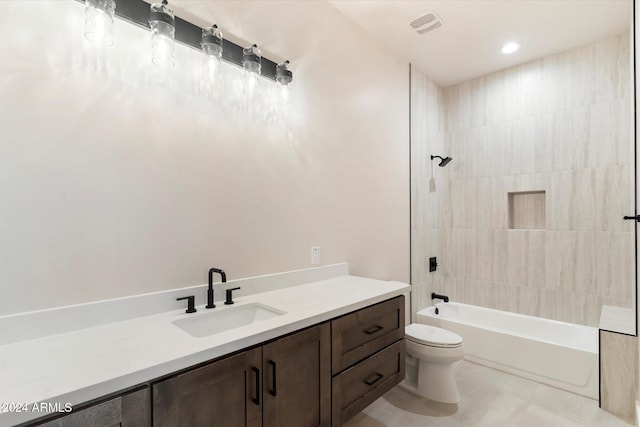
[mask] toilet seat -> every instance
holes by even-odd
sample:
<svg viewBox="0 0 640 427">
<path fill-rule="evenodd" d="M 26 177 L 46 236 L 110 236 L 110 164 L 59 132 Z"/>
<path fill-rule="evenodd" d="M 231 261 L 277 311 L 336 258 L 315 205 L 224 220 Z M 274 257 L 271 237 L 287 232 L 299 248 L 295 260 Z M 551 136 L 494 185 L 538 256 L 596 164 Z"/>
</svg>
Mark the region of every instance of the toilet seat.
<svg viewBox="0 0 640 427">
<path fill-rule="evenodd" d="M 405 327 L 405 338 L 418 344 L 434 347 L 443 348 L 454 348 L 461 347 L 463 343 L 462 337 L 450 331 L 430 325 L 418 324 L 411 324 Z"/>
</svg>

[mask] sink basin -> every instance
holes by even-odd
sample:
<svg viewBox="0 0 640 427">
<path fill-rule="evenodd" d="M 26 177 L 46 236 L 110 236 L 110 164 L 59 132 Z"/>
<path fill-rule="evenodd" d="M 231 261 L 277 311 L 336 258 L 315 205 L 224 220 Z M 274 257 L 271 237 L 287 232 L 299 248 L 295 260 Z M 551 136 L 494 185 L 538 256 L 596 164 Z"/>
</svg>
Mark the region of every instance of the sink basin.
<svg viewBox="0 0 640 427">
<path fill-rule="evenodd" d="M 173 321 L 174 325 L 195 337 L 203 337 L 226 331 L 285 314 L 285 312 L 268 306 L 256 303 L 231 307 L 222 306 L 204 314 L 196 315 Z"/>
</svg>

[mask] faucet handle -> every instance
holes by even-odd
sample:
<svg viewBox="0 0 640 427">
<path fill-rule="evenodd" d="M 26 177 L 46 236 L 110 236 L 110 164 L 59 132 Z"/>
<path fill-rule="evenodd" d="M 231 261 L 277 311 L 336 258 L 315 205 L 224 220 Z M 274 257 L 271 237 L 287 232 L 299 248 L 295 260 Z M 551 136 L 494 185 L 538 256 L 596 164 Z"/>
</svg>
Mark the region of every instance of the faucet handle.
<svg viewBox="0 0 640 427">
<path fill-rule="evenodd" d="M 239 287 L 234 287 L 236 288 L 231 288 L 226 290 L 226 299 L 224 304 L 226 305 L 230 305 L 235 303 L 234 302 L 232 299 L 232 293 L 234 290 L 238 290 L 241 288 Z"/>
<path fill-rule="evenodd" d="M 188 300 L 187 308 L 185 312 L 186 313 L 193 313 L 197 311 L 195 307 L 195 296 L 194 297 L 193 295 L 185 297 L 175 299 L 178 301 L 184 300 Z"/>
</svg>

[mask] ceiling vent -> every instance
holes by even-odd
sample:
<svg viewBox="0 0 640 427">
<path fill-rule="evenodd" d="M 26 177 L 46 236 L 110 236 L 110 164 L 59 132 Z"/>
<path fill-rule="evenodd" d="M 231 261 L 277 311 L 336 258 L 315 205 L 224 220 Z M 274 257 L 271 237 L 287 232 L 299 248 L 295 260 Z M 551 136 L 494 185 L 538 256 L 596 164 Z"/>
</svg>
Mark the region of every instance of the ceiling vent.
<svg viewBox="0 0 640 427">
<path fill-rule="evenodd" d="M 436 29 L 442 26 L 443 22 L 439 15 L 434 12 L 429 12 L 416 18 L 409 23 L 412 28 L 419 34 L 424 34 L 428 32 Z"/>
</svg>

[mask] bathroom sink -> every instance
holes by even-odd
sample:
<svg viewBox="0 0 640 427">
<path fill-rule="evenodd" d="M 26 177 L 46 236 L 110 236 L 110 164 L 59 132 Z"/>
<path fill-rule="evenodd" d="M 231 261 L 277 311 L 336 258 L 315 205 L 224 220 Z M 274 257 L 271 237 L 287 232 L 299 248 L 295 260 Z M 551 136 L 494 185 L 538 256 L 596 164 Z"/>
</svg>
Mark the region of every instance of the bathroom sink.
<svg viewBox="0 0 640 427">
<path fill-rule="evenodd" d="M 254 303 L 245 305 L 229 307 L 224 306 L 214 309 L 210 312 L 198 315 L 198 313 L 189 317 L 173 321 L 174 325 L 195 337 L 203 337 L 226 331 L 285 314 L 285 312 L 262 304 Z"/>
</svg>

